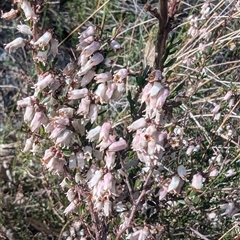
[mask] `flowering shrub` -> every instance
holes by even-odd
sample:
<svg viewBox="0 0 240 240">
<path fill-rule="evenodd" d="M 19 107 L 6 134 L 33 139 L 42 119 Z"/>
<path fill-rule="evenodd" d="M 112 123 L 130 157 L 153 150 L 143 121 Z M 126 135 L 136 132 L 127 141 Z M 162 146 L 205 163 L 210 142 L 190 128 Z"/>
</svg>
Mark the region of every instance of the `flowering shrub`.
<svg viewBox="0 0 240 240">
<path fill-rule="evenodd" d="M 200 151 L 204 144 L 196 136 L 192 137 L 184 121 L 195 120 L 209 145 L 205 149 L 214 149 L 209 134 L 196 118 L 190 111 L 184 102 L 184 98 L 189 99 L 193 98 L 199 86 L 197 82 L 198 78 L 208 78 L 209 66 L 200 65 L 196 71 L 192 84 L 187 84 L 183 87 L 184 80 L 179 84 L 170 81 L 171 73 L 193 77 L 191 72 L 199 62 L 203 62 L 209 57 L 207 51 L 212 34 L 208 27 L 203 27 L 206 19 L 212 14 L 210 2 L 203 3 L 199 16 L 190 15 L 188 29 L 182 29 L 182 35 L 190 40 L 173 56 L 176 45 L 173 38 L 167 41 L 176 12 L 177 1 L 171 1 L 168 7 L 167 1 L 159 1 L 160 6 L 158 10 L 148 5 L 146 9 L 159 20 L 157 38 L 156 57 L 154 66 L 147 67 L 139 74 L 117 64 L 117 56 L 122 47 L 118 40 L 118 33 L 105 37 L 100 27 L 91 24 L 79 33 L 75 59 L 62 70 L 56 69 L 54 65 L 54 59 L 58 58 L 58 42 L 53 29 L 40 29 L 38 25 L 42 6 L 33 1 L 17 0 L 18 9 L 2 14 L 2 18 L 9 20 L 20 14 L 24 17 L 24 24 L 17 25 L 17 30 L 27 37 L 18 37 L 4 47 L 10 54 L 20 48 L 32 51 L 32 59 L 35 65 L 37 79 L 32 86 L 33 93 L 17 102 L 18 108 L 24 109 L 24 121 L 29 127 L 31 133 L 22 151 L 36 154 L 48 138 L 50 144 L 41 159 L 44 169 L 62 178 L 61 187 L 66 194 L 68 203 L 61 212 L 74 220 L 65 238 L 77 235 L 79 239 L 160 239 L 166 227 L 161 221 L 161 214 L 170 211 L 180 203 L 178 196 L 184 196 L 184 206 L 194 194 L 201 193 L 205 183 L 209 178 L 218 176 L 221 166 L 221 153 L 216 150 L 209 168 L 188 170 L 185 166 L 190 164 L 181 160 L 181 151 L 185 152 L 184 158 L 189 158 Z M 234 90 L 229 89 L 219 101 L 210 103 L 215 107 L 211 110 L 214 122 L 220 119 L 219 110 L 225 104 L 229 104 Z M 122 99 L 129 105 L 125 118 L 118 120 L 114 111 L 108 109 Z M 229 133 L 231 127 L 224 129 L 221 123 L 216 132 L 216 136 L 226 137 L 231 142 L 236 135 Z M 222 206 L 226 215 L 232 215 L 238 211 L 233 202 Z M 131 76 L 138 78 L 135 84 L 136 91 L 127 91 L 127 85 Z M 176 158 L 174 169 L 170 169 L 167 163 Z M 198 45 L 195 49 L 189 48 L 190 42 L 196 40 Z M 210 46 L 214 48 L 221 40 L 217 37 L 215 42 Z M 232 112 L 240 101 L 230 106 Z M 192 229 L 193 234 L 201 236 L 199 232 Z M 166 211 L 160 211 L 159 206 L 165 207 Z M 81 221 L 77 220 L 82 213 Z M 187 56 L 184 51 L 190 51 Z M 229 176 L 233 173 L 229 171 Z"/>
</svg>

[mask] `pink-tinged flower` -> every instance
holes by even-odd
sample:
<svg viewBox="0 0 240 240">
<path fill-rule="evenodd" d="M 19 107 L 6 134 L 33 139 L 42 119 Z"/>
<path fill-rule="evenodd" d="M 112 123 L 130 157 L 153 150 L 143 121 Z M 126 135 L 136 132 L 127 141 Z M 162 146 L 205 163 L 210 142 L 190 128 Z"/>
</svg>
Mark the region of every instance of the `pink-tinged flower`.
<svg viewBox="0 0 240 240">
<path fill-rule="evenodd" d="M 85 65 L 89 59 L 88 57 L 84 55 L 80 55 L 78 58 L 77 65 L 80 66 L 85 66 Z"/>
<path fill-rule="evenodd" d="M 89 112 L 89 111 L 91 100 L 87 98 L 82 98 L 78 108 L 77 113 L 79 115 L 83 115 L 85 118 Z"/>
<path fill-rule="evenodd" d="M 187 172 L 186 168 L 182 165 L 179 165 L 177 169 L 177 172 L 180 177 L 184 180 L 186 181 L 187 179 Z"/>
<path fill-rule="evenodd" d="M 70 145 L 71 137 L 73 133 L 73 132 L 69 130 L 65 130 L 56 140 L 55 145 L 58 146 L 68 146 Z"/>
<path fill-rule="evenodd" d="M 191 156 L 193 152 L 195 147 L 193 146 L 195 145 L 191 145 L 187 148 L 186 155 L 190 156 L 190 154 Z"/>
<path fill-rule="evenodd" d="M 53 38 L 51 39 L 51 43 L 50 54 L 52 54 L 55 58 L 58 54 L 58 43 L 59 43 L 57 39 Z"/>
<path fill-rule="evenodd" d="M 45 132 L 47 133 L 51 133 L 54 129 L 55 127 L 53 122 L 49 122 L 48 124 L 44 126 Z"/>
<path fill-rule="evenodd" d="M 103 203 L 104 207 L 103 205 L 103 211 L 106 217 L 110 216 L 112 212 L 112 202 L 108 199 L 110 198 L 108 198 L 104 200 L 104 205 Z"/>
<path fill-rule="evenodd" d="M 24 153 L 29 152 L 30 152 L 30 151 L 32 148 L 34 141 L 34 136 L 32 136 L 26 140 L 25 146 L 23 150 L 23 152 L 26 152 Z"/>
<path fill-rule="evenodd" d="M 95 127 L 96 128 L 90 130 L 87 134 L 87 138 L 85 139 L 88 139 L 90 142 L 95 141 L 99 139 L 99 134 L 101 130 L 101 126 L 99 126 Z"/>
<path fill-rule="evenodd" d="M 108 82 L 107 87 L 107 91 L 106 89 L 105 96 L 108 101 L 109 100 L 111 99 L 115 90 L 117 86 L 115 82 Z"/>
<path fill-rule="evenodd" d="M 135 121 L 129 126 L 127 128 L 129 132 L 134 131 L 138 129 L 143 128 L 145 127 L 147 123 L 145 118 L 142 118 L 138 119 Z"/>
<path fill-rule="evenodd" d="M 31 122 L 33 118 L 35 113 L 35 109 L 34 106 L 30 105 L 26 107 L 24 115 L 24 121 L 25 123 L 29 123 Z"/>
<path fill-rule="evenodd" d="M 122 138 L 120 138 L 119 141 L 117 141 L 113 143 L 108 147 L 108 151 L 111 152 L 111 151 L 115 152 L 120 151 L 124 149 L 128 146 L 126 141 Z"/>
<path fill-rule="evenodd" d="M 228 101 L 231 97 L 233 93 L 232 90 L 229 90 L 223 98 L 223 101 Z"/>
<path fill-rule="evenodd" d="M 85 55 L 83 56 L 88 57 L 90 56 L 95 52 L 99 50 L 101 45 L 98 41 L 93 41 L 90 45 L 86 46 L 82 51 L 81 55 Z"/>
<path fill-rule="evenodd" d="M 101 53 L 97 52 L 86 62 L 87 63 L 82 66 L 77 74 L 80 76 L 81 76 L 85 74 L 93 67 L 101 63 L 104 59 L 103 55 Z"/>
<path fill-rule="evenodd" d="M 96 147 L 99 148 L 99 151 L 102 152 L 110 146 L 115 140 L 115 136 L 111 135 L 109 135 L 109 139 L 101 141 Z"/>
<path fill-rule="evenodd" d="M 219 172 L 220 171 L 216 168 L 215 168 L 211 170 L 209 174 L 209 177 L 215 178 L 214 177 L 218 176 Z"/>
<path fill-rule="evenodd" d="M 71 212 L 76 210 L 78 205 L 78 201 L 75 199 L 76 200 L 72 201 L 64 211 L 63 213 L 66 215 L 67 215 Z"/>
<path fill-rule="evenodd" d="M 95 75 L 95 71 L 91 69 L 82 77 L 83 78 L 79 81 L 81 81 L 81 87 L 85 87 L 88 83 L 90 83 L 93 78 Z"/>
<path fill-rule="evenodd" d="M 215 107 L 210 111 L 214 114 L 218 113 L 218 112 L 220 109 L 221 105 L 220 104 L 216 104 Z"/>
<path fill-rule="evenodd" d="M 105 164 L 108 169 L 112 169 L 115 163 L 115 156 L 116 158 L 115 152 L 112 152 L 106 151 L 104 161 L 105 159 Z"/>
<path fill-rule="evenodd" d="M 48 55 L 49 47 L 44 51 L 41 51 L 41 50 L 37 52 L 37 55 L 33 57 L 33 60 L 36 62 L 42 62 L 45 67 L 46 64 Z"/>
<path fill-rule="evenodd" d="M 200 173 L 196 173 L 198 174 L 193 175 L 193 177 L 192 181 L 191 186 L 193 189 L 200 190 L 203 186 L 204 179 L 202 175 Z"/>
<path fill-rule="evenodd" d="M 149 96 L 152 97 L 157 96 L 160 91 L 163 87 L 163 85 L 159 82 L 154 82 L 152 86 L 152 87 L 149 92 Z"/>
<path fill-rule="evenodd" d="M 148 140 L 147 152 L 150 156 L 154 155 L 156 152 L 156 142 L 152 140 L 150 140 L 149 142 Z"/>
<path fill-rule="evenodd" d="M 90 104 L 89 111 L 89 112 L 86 117 L 86 118 L 90 120 L 91 123 L 93 123 L 97 120 L 98 116 L 98 105 L 96 104 Z"/>
<path fill-rule="evenodd" d="M 83 89 L 79 89 L 71 90 L 73 91 L 69 92 L 68 97 L 68 99 L 72 100 L 74 99 L 78 99 L 86 97 L 88 93 L 88 89 L 86 88 L 81 88 Z"/>
<path fill-rule="evenodd" d="M 21 4 L 21 7 L 23 11 L 27 21 L 31 19 L 36 19 L 36 16 L 32 8 L 31 7 L 31 3 L 27 1 L 23 1 Z"/>
<path fill-rule="evenodd" d="M 164 88 L 162 89 L 161 89 L 158 95 L 158 99 L 156 105 L 157 109 L 161 109 L 163 106 L 169 94 L 169 90 L 168 88 Z"/>
<path fill-rule="evenodd" d="M 64 171 L 63 170 L 64 165 L 66 165 L 66 162 L 64 158 L 60 158 L 55 156 L 56 157 L 51 158 L 49 162 L 47 163 L 46 167 L 48 170 L 48 171 L 58 174 Z"/>
<path fill-rule="evenodd" d="M 71 121 L 71 124 L 75 131 L 75 132 L 80 134 L 81 135 L 85 135 L 85 130 L 86 132 L 85 127 L 85 126 L 86 125 L 82 124 L 82 119 L 73 119 L 75 120 Z"/>
<path fill-rule="evenodd" d="M 144 138 L 144 134 L 139 128 L 136 133 L 132 142 L 132 149 L 135 151 L 142 151 L 146 152 L 147 146 L 147 142 L 145 136 Z"/>
<path fill-rule="evenodd" d="M 81 35 L 78 37 L 80 42 L 89 37 L 89 36 L 93 36 L 94 35 L 96 30 L 96 26 L 89 26 L 86 30 L 79 34 Z"/>
<path fill-rule="evenodd" d="M 58 112 L 60 116 L 65 116 L 69 118 L 72 118 L 73 117 L 74 109 L 70 107 L 65 107 L 60 109 L 56 112 Z"/>
<path fill-rule="evenodd" d="M 23 48 L 25 46 L 25 42 L 26 40 L 20 37 L 17 38 L 11 42 L 6 45 L 5 48 L 7 50 L 9 50 L 9 54 L 10 53 L 15 50 L 21 47 Z"/>
<path fill-rule="evenodd" d="M 94 79 L 96 82 L 97 83 L 102 83 L 106 82 L 110 80 L 112 80 L 113 77 L 111 73 L 109 72 L 103 72 L 105 73 L 96 74 L 96 77 L 95 75 Z"/>
<path fill-rule="evenodd" d="M 89 182 L 88 184 L 89 188 L 93 188 L 97 183 L 98 185 L 98 183 L 100 180 L 103 174 L 103 170 L 101 168 L 100 170 L 96 170 L 93 176 Z"/>
<path fill-rule="evenodd" d="M 82 151 L 78 151 L 75 155 L 76 155 L 76 159 L 78 168 L 83 169 L 84 167 L 85 162 L 84 157 L 84 153 Z"/>
<path fill-rule="evenodd" d="M 115 194 L 116 192 L 115 185 L 115 181 L 113 175 L 109 172 L 105 174 L 103 178 L 104 184 L 104 190 L 108 192 L 110 194 Z"/>
<path fill-rule="evenodd" d="M 69 186 L 69 182 L 68 184 L 69 181 L 67 177 L 65 177 L 59 185 L 60 185 L 62 189 L 64 189 Z"/>
<path fill-rule="evenodd" d="M 95 185 L 92 191 L 92 197 L 93 201 L 98 201 L 98 199 L 101 199 L 104 192 L 104 182 L 105 181 L 101 180 L 98 182 L 99 183 Z"/>
<path fill-rule="evenodd" d="M 96 95 L 96 99 L 97 99 L 99 100 L 101 104 L 105 102 L 106 102 L 106 95 L 107 85 L 105 83 L 101 83 L 101 85 L 100 83 L 94 93 Z"/>
<path fill-rule="evenodd" d="M 149 228 L 145 226 L 144 228 L 134 232 L 135 233 L 131 233 L 129 238 L 127 239 L 132 240 L 143 240 L 147 239 L 148 235 L 150 234 L 148 229 Z"/>
<path fill-rule="evenodd" d="M 174 175 L 172 178 L 170 183 L 168 187 L 168 192 L 176 192 L 176 190 L 181 184 L 181 179 L 178 175 Z"/>
<path fill-rule="evenodd" d="M 109 138 L 109 134 L 112 127 L 112 125 L 110 121 L 108 122 L 103 123 L 102 128 L 101 126 L 101 130 L 99 136 L 99 141 L 106 140 Z"/>
<path fill-rule="evenodd" d="M 73 62 L 71 62 L 67 64 L 63 70 L 63 74 L 67 76 L 70 76 L 75 70 L 77 66 L 78 65 Z"/>
<path fill-rule="evenodd" d="M 78 44 L 76 45 L 77 49 L 75 50 L 81 50 L 86 47 L 94 41 L 94 37 L 92 36 L 90 36 L 88 37 L 83 40 Z"/>
<path fill-rule="evenodd" d="M 48 123 L 48 119 L 46 115 L 42 112 L 38 111 L 39 112 L 36 112 L 31 122 L 30 127 L 31 131 L 34 132 L 38 131 L 41 125 L 47 125 Z"/>
<path fill-rule="evenodd" d="M 124 68 L 119 70 L 118 70 L 116 74 L 114 74 L 114 80 L 116 83 L 120 83 L 127 78 L 128 74 L 128 70 Z"/>
<path fill-rule="evenodd" d="M 52 38 L 52 34 L 48 31 L 47 31 L 34 43 L 33 44 L 34 46 L 38 46 L 42 48 L 43 47 L 47 46 L 48 44 Z"/>
<path fill-rule="evenodd" d="M 41 161 L 43 164 L 47 164 L 51 158 L 55 156 L 56 152 L 56 149 L 53 147 L 50 148 L 45 150 L 45 152 L 43 158 L 42 157 Z"/>
<path fill-rule="evenodd" d="M 116 51 L 120 49 L 121 49 L 121 45 L 115 40 L 112 40 L 110 43 L 110 47 L 114 50 Z"/>
<path fill-rule="evenodd" d="M 64 131 L 66 130 L 66 126 L 64 125 L 57 125 L 51 133 L 52 134 L 48 137 L 52 140 L 58 138 L 63 132 Z"/>
<path fill-rule="evenodd" d="M 37 83 L 34 86 L 37 91 L 41 91 L 52 83 L 53 83 L 54 79 L 52 75 L 53 74 L 49 74 L 47 75 L 43 78 L 44 79 L 39 78 Z"/>
<path fill-rule="evenodd" d="M 17 101 L 18 110 L 21 106 L 22 109 L 22 107 L 26 107 L 32 105 L 33 105 L 33 104 L 36 99 L 36 97 L 32 96 L 28 96 L 30 97 L 27 97 Z"/>
<path fill-rule="evenodd" d="M 91 146 L 85 146 L 84 149 L 84 157 L 88 162 L 91 158 L 92 160 L 92 152 L 93 150 Z"/>
<path fill-rule="evenodd" d="M 95 200 L 94 206 L 94 210 L 97 212 L 100 212 L 103 208 L 103 201 L 100 199 L 96 199 L 98 200 Z"/>
<path fill-rule="evenodd" d="M 20 33 L 32 36 L 32 32 L 30 27 L 28 25 L 22 24 L 21 25 L 17 25 L 17 29 Z"/>
<path fill-rule="evenodd" d="M 70 202 L 74 200 L 76 196 L 76 193 L 74 189 L 72 188 L 71 188 L 67 191 L 66 195 L 69 202 Z"/>
<path fill-rule="evenodd" d="M 145 101 L 149 98 L 149 94 L 152 87 L 153 86 L 152 83 L 148 83 L 147 86 L 146 84 L 142 91 L 141 102 L 141 104 L 145 102 L 147 102 Z"/>
<path fill-rule="evenodd" d="M 69 158 L 69 165 L 68 163 L 69 169 L 75 169 L 77 167 L 76 158 L 75 154 L 71 154 Z"/>
<path fill-rule="evenodd" d="M 168 192 L 168 187 L 164 186 L 163 185 L 160 189 L 158 195 L 159 193 L 159 199 L 160 201 L 165 198 Z"/>
<path fill-rule="evenodd" d="M 221 210 L 224 210 L 224 213 L 221 214 L 222 216 L 227 215 L 229 217 L 231 217 L 239 211 L 239 207 L 238 209 L 233 202 L 228 202 L 230 203 L 221 204 L 220 206 Z"/>
<path fill-rule="evenodd" d="M 121 98 L 126 88 L 125 87 L 125 83 L 123 82 L 116 84 L 116 88 L 115 88 L 113 93 L 111 97 L 111 99 L 116 100 L 120 98 L 120 96 Z"/>
<path fill-rule="evenodd" d="M 145 135 L 155 136 L 157 134 L 157 130 L 155 126 L 153 125 L 149 125 L 146 129 L 144 133 L 145 133 Z"/>
<path fill-rule="evenodd" d="M 61 125 L 65 125 L 65 126 L 69 125 L 70 122 L 69 117 L 62 115 L 64 116 L 57 116 L 53 118 L 53 122 L 58 125 L 58 124 Z"/>
<path fill-rule="evenodd" d="M 9 12 L 4 13 L 2 12 L 1 18 L 6 20 L 10 20 L 16 18 L 18 13 L 18 10 L 11 9 Z"/>
</svg>

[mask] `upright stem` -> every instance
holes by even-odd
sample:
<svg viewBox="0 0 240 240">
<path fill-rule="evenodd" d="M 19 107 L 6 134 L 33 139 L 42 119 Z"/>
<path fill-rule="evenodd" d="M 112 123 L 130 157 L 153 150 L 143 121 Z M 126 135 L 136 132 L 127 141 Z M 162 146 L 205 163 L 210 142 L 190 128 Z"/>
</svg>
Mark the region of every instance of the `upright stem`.
<svg viewBox="0 0 240 240">
<path fill-rule="evenodd" d="M 166 45 L 166 41 L 170 30 L 170 26 L 168 16 L 168 0 L 159 0 L 158 15 L 159 15 L 158 19 L 159 23 L 158 33 L 157 37 L 156 52 L 157 53 L 155 61 L 155 69 L 159 69 L 159 70 L 163 71 L 163 64 L 162 59 L 165 53 Z"/>
</svg>

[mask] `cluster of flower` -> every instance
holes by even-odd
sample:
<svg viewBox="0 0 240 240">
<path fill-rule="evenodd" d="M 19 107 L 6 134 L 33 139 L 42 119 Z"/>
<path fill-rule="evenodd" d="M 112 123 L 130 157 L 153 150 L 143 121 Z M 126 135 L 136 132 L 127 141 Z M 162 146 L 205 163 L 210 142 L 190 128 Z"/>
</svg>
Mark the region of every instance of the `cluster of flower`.
<svg viewBox="0 0 240 240">
<path fill-rule="evenodd" d="M 132 149 L 137 153 L 139 160 L 146 164 L 147 168 L 154 165 L 159 165 L 163 155 L 165 142 L 167 136 L 166 132 L 159 128 L 164 125 L 163 118 L 163 113 L 162 108 L 168 96 L 169 92 L 168 88 L 164 86 L 162 81 L 163 77 L 160 70 L 154 70 L 149 76 L 147 80 L 148 84 L 143 88 L 142 93 L 140 100 L 142 104 L 144 103 L 146 104 L 145 113 L 144 117 L 141 118 L 132 123 L 128 128 L 129 131 L 136 131 L 132 144 Z"/>
<path fill-rule="evenodd" d="M 37 151 L 41 140 L 38 133 L 41 127 L 49 136 L 49 139 L 53 142 L 53 146 L 46 150 L 42 159 L 42 163 L 46 169 L 54 173 L 59 174 L 65 171 L 65 166 L 69 164 L 69 169 L 73 169 L 77 168 L 79 171 L 75 177 L 76 183 L 86 183 L 91 191 L 92 200 L 95 210 L 100 213 L 102 212 L 105 216 L 109 216 L 112 210 L 112 201 L 116 195 L 114 175 L 111 172 L 115 164 L 116 152 L 123 150 L 127 147 L 127 143 L 123 138 L 119 138 L 114 132 L 111 121 L 106 121 L 102 126 L 98 125 L 91 129 L 85 127 L 88 123 L 97 124 L 99 108 L 110 101 L 116 100 L 120 98 L 125 90 L 126 79 L 128 75 L 128 70 L 124 68 L 119 68 L 115 71 L 105 58 L 101 49 L 102 46 L 101 41 L 96 35 L 96 26 L 90 26 L 79 35 L 79 43 L 76 48 L 80 53 L 76 63 L 69 63 L 63 71 L 63 74 L 57 75 L 52 71 L 44 72 L 38 75 L 37 83 L 33 85 L 34 90 L 34 94 L 17 102 L 18 108 L 25 108 L 24 120 L 29 126 L 32 133 L 30 138 L 26 142 L 24 152 L 32 151 L 34 153 Z M 5 49 L 11 52 L 19 48 L 29 44 L 36 54 L 34 60 L 46 63 L 50 52 L 55 56 L 58 52 L 57 47 L 57 40 L 53 38 L 53 31 L 46 31 L 44 34 L 34 41 L 33 33 L 32 29 L 27 25 L 18 25 L 17 29 L 22 33 L 33 37 L 33 39 L 29 41 L 22 38 L 18 38 L 6 45 Z M 79 202 L 76 188 L 72 187 L 67 191 L 67 198 L 71 202 L 64 212 L 66 214 L 75 209 Z M 38 21 L 29 1 L 17 1 L 22 9 L 27 21 Z M 105 67 L 109 66 L 111 71 L 96 73 L 97 66 L 105 61 Z M 120 50 L 120 46 L 116 40 L 111 40 L 109 46 L 114 51 Z M 9 19 L 11 13 L 13 18 L 16 11 L 10 11 L 12 12 L 3 14 L 2 18 Z M 86 177 L 79 176 L 79 172 L 84 169 L 89 169 Z M 72 151 L 70 157 L 65 157 L 64 150 L 66 148 Z M 105 160 L 105 167 L 99 164 L 101 160 Z"/>
</svg>

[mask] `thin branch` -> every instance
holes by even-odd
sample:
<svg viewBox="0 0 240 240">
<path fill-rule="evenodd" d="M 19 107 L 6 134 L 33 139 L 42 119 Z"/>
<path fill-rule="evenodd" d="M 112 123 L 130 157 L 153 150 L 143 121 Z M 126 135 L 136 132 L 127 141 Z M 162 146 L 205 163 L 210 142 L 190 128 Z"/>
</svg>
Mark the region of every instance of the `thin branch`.
<svg viewBox="0 0 240 240">
<path fill-rule="evenodd" d="M 132 210 L 130 214 L 129 218 L 126 218 L 123 224 L 123 228 L 119 230 L 119 231 L 116 237 L 116 240 L 120 240 L 121 236 L 127 229 L 131 227 L 132 220 L 133 220 L 139 204 L 146 194 L 147 190 L 147 187 L 153 172 L 152 168 L 149 172 L 145 182 L 143 186 L 143 189 L 141 193 L 136 201 L 136 202 L 132 208 Z"/>
</svg>

